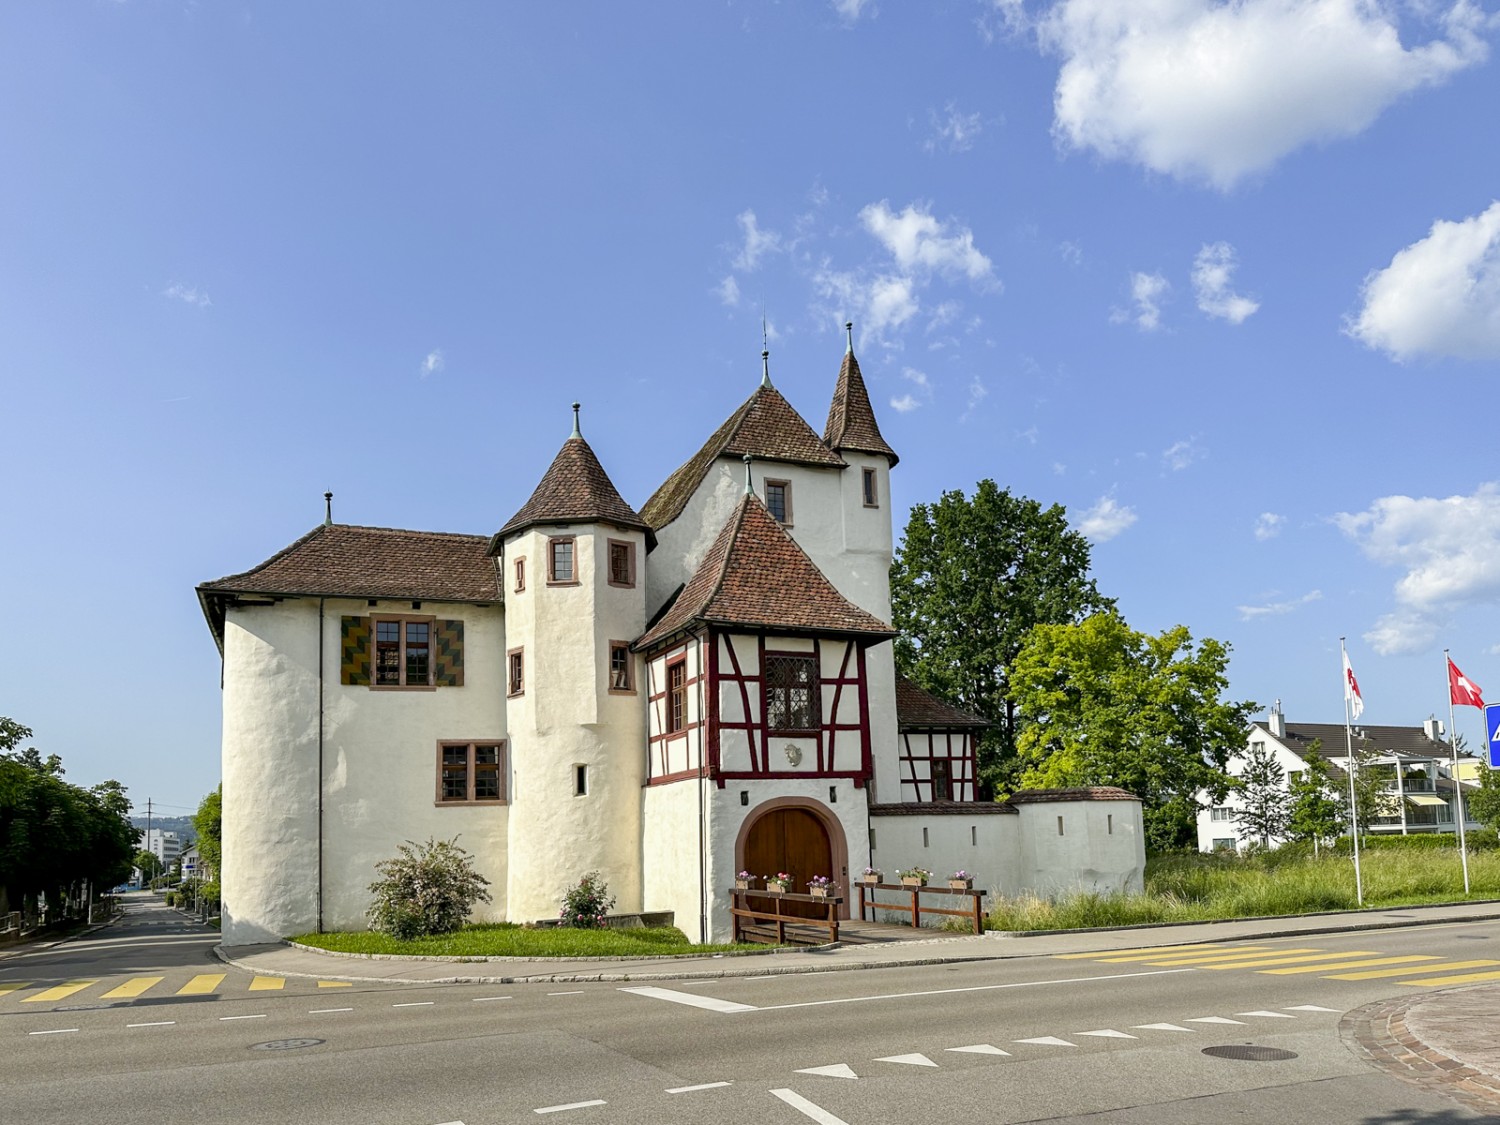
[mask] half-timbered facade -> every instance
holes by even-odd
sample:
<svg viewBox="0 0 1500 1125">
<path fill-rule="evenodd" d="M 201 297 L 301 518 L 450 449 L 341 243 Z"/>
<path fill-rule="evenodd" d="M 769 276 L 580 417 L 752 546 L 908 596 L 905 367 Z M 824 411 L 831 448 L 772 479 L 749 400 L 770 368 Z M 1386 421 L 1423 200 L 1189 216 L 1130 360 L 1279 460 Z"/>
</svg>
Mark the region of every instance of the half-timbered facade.
<svg viewBox="0 0 1500 1125">
<path fill-rule="evenodd" d="M 997 804 L 978 800 L 975 747 L 985 724 L 895 675 L 888 576 L 893 552 L 889 475 L 899 458 L 881 435 L 850 340 L 821 436 L 764 376 L 755 391 L 637 511 L 620 496 L 577 425 L 527 502 L 491 537 L 324 525 L 252 570 L 200 586 L 198 595 L 224 661 L 224 936 L 231 944 L 361 925 L 373 866 L 405 840 L 459 835 L 492 885 L 486 918 L 526 921 L 555 915 L 564 891 L 587 871 L 602 873 L 623 912 L 666 911 L 694 938 L 722 937 L 730 928 L 725 890 L 740 870 L 789 872 L 799 884 L 821 874 L 846 887 L 863 867 L 964 867 L 994 893 L 1067 886 L 1139 886 L 1142 857 L 1139 802 L 1117 790 L 1078 790 Z"/>
</svg>

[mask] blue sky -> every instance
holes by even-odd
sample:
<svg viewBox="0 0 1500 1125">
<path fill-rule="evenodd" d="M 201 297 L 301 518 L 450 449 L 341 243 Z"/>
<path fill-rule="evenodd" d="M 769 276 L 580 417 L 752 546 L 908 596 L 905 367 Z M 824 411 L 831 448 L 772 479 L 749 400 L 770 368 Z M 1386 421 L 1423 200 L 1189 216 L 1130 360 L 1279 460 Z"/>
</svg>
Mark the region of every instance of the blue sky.
<svg viewBox="0 0 1500 1125">
<path fill-rule="evenodd" d="M 9 594 L 0 712 L 26 723 L 82 784 L 113 775 L 176 812 L 218 782 L 219 664 L 192 587 L 257 563 L 319 522 L 326 488 L 341 522 L 490 534 L 520 506 L 569 430 L 571 400 L 584 402 L 584 431 L 625 497 L 638 505 L 756 386 L 764 311 L 776 385 L 821 430 L 849 319 L 885 436 L 903 457 L 892 483 L 896 512 L 985 478 L 1066 509 L 1093 541 L 1096 577 L 1137 629 L 1184 625 L 1234 646 L 1231 692 L 1315 722 L 1341 715 L 1338 637 L 1346 635 L 1372 723 L 1413 724 L 1446 708 L 1441 649 L 1500 700 L 1500 389 L 1500 132 L 1496 5 L 1444 0 L 1119 0 L 557 5 L 239 4 L 82 0 L 0 12 L 0 404 L 7 458 L 0 578 Z M 1478 742 L 1473 710 L 1458 725 Z"/>
</svg>

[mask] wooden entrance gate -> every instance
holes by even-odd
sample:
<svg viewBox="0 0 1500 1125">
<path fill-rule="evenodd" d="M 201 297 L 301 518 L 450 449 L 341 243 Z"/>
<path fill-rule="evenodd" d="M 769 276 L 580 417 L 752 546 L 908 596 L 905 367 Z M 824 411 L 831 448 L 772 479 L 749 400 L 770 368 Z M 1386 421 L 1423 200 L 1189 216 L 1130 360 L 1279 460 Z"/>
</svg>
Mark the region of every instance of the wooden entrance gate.
<svg viewBox="0 0 1500 1125">
<path fill-rule="evenodd" d="M 833 863 L 833 850 L 828 832 L 818 816 L 805 808 L 785 807 L 768 810 L 752 824 L 744 843 L 743 866 L 759 878 L 787 871 L 792 877 L 791 892 L 800 893 L 806 892 L 808 880 L 819 874 L 839 879 Z M 828 910 L 822 903 L 788 901 L 782 908 L 782 913 L 805 917 L 824 917 Z"/>
</svg>

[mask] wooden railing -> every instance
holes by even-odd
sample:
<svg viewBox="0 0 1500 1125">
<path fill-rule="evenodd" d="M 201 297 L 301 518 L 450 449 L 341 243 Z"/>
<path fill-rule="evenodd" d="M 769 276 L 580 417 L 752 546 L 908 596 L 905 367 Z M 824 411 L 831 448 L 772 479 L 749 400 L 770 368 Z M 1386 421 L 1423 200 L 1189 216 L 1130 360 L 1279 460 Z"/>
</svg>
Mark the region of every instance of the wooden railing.
<svg viewBox="0 0 1500 1125">
<path fill-rule="evenodd" d="M 838 913 L 844 899 L 839 895 L 820 896 L 796 893 L 775 893 L 763 890 L 735 888 L 730 891 L 734 941 L 772 941 L 776 944 L 787 944 L 789 940 L 800 940 L 801 934 L 788 935 L 787 925 L 827 930 L 829 944 L 838 941 L 839 927 Z M 826 916 L 822 918 L 788 914 L 782 911 L 782 905 L 787 903 L 815 903 L 826 905 Z M 762 903 L 769 902 L 769 908 L 749 906 L 751 897 Z"/>
<path fill-rule="evenodd" d="M 856 883 L 858 890 L 858 916 L 861 921 L 876 921 L 875 910 L 909 913 L 911 926 L 920 927 L 921 914 L 935 914 L 971 919 L 975 934 L 983 933 L 983 901 L 986 891 L 951 887 L 905 884 Z M 933 895 L 967 897 L 972 901 L 967 908 L 959 909 L 921 905 L 922 897 Z M 877 902 L 874 896 L 877 891 L 900 893 L 909 897 L 906 903 Z"/>
</svg>

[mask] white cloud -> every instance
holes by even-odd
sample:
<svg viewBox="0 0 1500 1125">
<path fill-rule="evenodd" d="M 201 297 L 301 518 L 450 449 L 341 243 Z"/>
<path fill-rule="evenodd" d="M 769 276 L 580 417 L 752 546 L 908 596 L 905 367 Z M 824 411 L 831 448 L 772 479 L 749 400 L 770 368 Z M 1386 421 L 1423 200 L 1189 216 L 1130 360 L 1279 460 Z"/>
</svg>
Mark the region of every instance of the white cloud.
<svg viewBox="0 0 1500 1125">
<path fill-rule="evenodd" d="M 737 216 L 737 221 L 743 231 L 744 239 L 741 250 L 732 263 L 735 268 L 749 273 L 756 269 L 765 255 L 776 252 L 781 246 L 780 235 L 773 231 L 764 231 L 759 228 L 757 218 L 754 211 L 748 209 Z"/>
<path fill-rule="evenodd" d="M 200 308 L 209 307 L 212 303 L 209 296 L 205 291 L 201 291 L 195 286 L 187 286 L 179 283 L 175 283 L 163 291 L 162 295 L 169 297 Z"/>
<path fill-rule="evenodd" d="M 1284 615 L 1292 612 L 1302 606 L 1321 599 L 1321 591 L 1315 589 L 1299 598 L 1255 606 L 1241 605 L 1236 607 L 1242 621 L 1251 621 L 1262 617 Z"/>
<path fill-rule="evenodd" d="M 1229 243 L 1221 241 L 1211 244 L 1204 244 L 1196 255 L 1192 271 L 1192 282 L 1199 310 L 1210 316 L 1226 319 L 1234 324 L 1240 324 L 1259 309 L 1259 302 L 1235 293 L 1231 288 L 1232 276 L 1237 264 L 1234 248 Z"/>
<path fill-rule="evenodd" d="M 930 382 L 928 376 L 923 372 L 915 368 L 905 367 L 902 371 L 902 377 L 918 386 L 925 393 L 930 394 Z"/>
<path fill-rule="evenodd" d="M 424 379 L 442 371 L 446 365 L 442 350 L 434 348 L 423 360 L 420 369 L 420 376 Z"/>
<path fill-rule="evenodd" d="M 1402 43 L 1396 3 L 1370 0 L 1058 0 L 1043 6 L 1033 25 L 1041 49 L 1062 59 L 1054 96 L 1054 133 L 1063 144 L 1138 163 L 1157 172 L 1227 188 L 1305 145 L 1357 135 L 1400 97 L 1422 87 L 1443 84 L 1452 74 L 1485 61 L 1489 46 L 1480 36 L 1494 25 L 1472 0 L 1457 0 L 1439 10 L 1439 0 L 1425 0 L 1402 5 L 1415 19 L 1438 23 L 1436 37 L 1407 49 Z M 1012 26 L 1018 26 L 1014 4 L 1002 5 Z"/>
<path fill-rule="evenodd" d="M 1071 240 L 1066 240 L 1058 245 L 1058 251 L 1065 263 L 1075 267 L 1081 265 L 1083 257 L 1082 249 L 1080 244 Z"/>
<path fill-rule="evenodd" d="M 935 152 L 941 150 L 952 153 L 964 152 L 972 148 L 977 137 L 983 130 L 981 114 L 977 112 L 967 114 L 959 111 L 955 103 L 950 101 L 946 105 L 941 116 L 935 111 L 930 113 L 932 134 L 923 145 L 927 152 Z"/>
<path fill-rule="evenodd" d="M 712 290 L 717 294 L 723 304 L 730 307 L 734 307 L 739 305 L 741 297 L 739 286 L 735 277 L 731 274 L 725 276 L 719 285 Z"/>
<path fill-rule="evenodd" d="M 1138 516 L 1132 508 L 1117 504 L 1113 497 L 1104 496 L 1096 504 L 1085 511 L 1076 528 L 1095 543 L 1102 543 L 1115 537 L 1137 522 Z"/>
<path fill-rule="evenodd" d="M 1396 253 L 1387 268 L 1369 274 L 1362 285 L 1362 310 L 1345 331 L 1370 347 L 1383 350 L 1399 360 L 1422 354 L 1470 359 L 1500 359 L 1500 204 L 1498 200 L 1482 213 L 1457 222 L 1438 220 L 1427 236 Z"/>
<path fill-rule="evenodd" d="M 1271 512 L 1264 512 L 1258 516 L 1254 529 L 1254 536 L 1259 541 L 1266 541 L 1278 536 L 1282 530 L 1285 520 L 1284 516 Z"/>
<path fill-rule="evenodd" d="M 993 278 L 992 262 L 973 245 L 973 233 L 968 228 L 953 228 L 933 217 L 929 210 L 918 204 L 910 204 L 899 213 L 892 212 L 887 202 L 883 200 L 861 209 L 860 218 L 865 228 L 883 244 L 903 271 L 965 276 L 975 283 Z"/>
<path fill-rule="evenodd" d="M 1065 475 L 1067 468 L 1066 464 L 1061 462 L 1054 462 L 1052 465 L 1052 471 L 1055 475 L 1060 476 Z"/>
<path fill-rule="evenodd" d="M 919 408 L 922 404 L 911 394 L 907 393 L 890 399 L 891 407 L 901 413 L 909 413 Z"/>
<path fill-rule="evenodd" d="M 1492 482 L 1479 486 L 1473 494 L 1438 498 L 1397 495 L 1377 499 L 1364 513 L 1338 513 L 1332 520 L 1373 562 L 1405 571 L 1394 587 L 1396 610 L 1380 618 L 1365 638 L 1380 654 L 1418 652 L 1432 645 L 1442 628 L 1463 608 L 1500 604 L 1500 484 Z"/>
<path fill-rule="evenodd" d="M 965 409 L 959 421 L 966 421 L 980 405 L 990 392 L 979 375 L 973 375 L 967 389 L 967 400 Z"/>
<path fill-rule="evenodd" d="M 1110 318 L 1112 323 L 1124 323 L 1132 320 L 1141 331 L 1156 331 L 1160 326 L 1160 302 L 1171 287 L 1162 274 L 1150 274 L 1135 272 L 1130 275 L 1131 297 L 1135 304 L 1134 310 L 1112 309 Z"/>
<path fill-rule="evenodd" d="M 1188 467 L 1195 461 L 1201 458 L 1203 453 L 1195 437 L 1177 441 L 1162 452 L 1162 464 L 1171 471 L 1180 471 Z"/>
<path fill-rule="evenodd" d="M 832 5 L 842 21 L 847 25 L 851 25 L 859 20 L 866 10 L 870 10 L 873 16 L 874 6 L 873 0 L 831 0 Z"/>
</svg>

